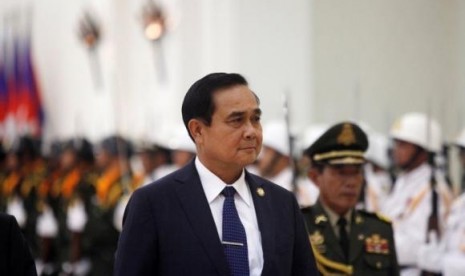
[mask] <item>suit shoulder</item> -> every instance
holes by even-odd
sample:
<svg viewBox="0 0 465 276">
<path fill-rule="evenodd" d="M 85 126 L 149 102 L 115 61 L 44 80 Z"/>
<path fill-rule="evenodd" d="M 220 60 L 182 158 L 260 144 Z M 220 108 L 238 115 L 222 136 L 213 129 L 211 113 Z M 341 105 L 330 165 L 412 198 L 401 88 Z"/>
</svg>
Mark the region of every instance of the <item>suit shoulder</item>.
<svg viewBox="0 0 465 276">
<path fill-rule="evenodd" d="M 8 225 L 12 224 L 15 220 L 15 217 L 11 215 L 4 213 L 0 213 L 0 221 L 1 225 Z"/>
<path fill-rule="evenodd" d="M 176 181 L 177 175 L 179 175 L 179 170 L 176 171 L 171 173 L 144 186 L 136 190 L 140 190 L 148 192 L 152 192 L 161 191 L 167 189 L 172 189 L 174 185 L 170 185 L 175 181 Z"/>
<path fill-rule="evenodd" d="M 391 225 L 392 223 L 390 219 L 379 213 L 370 212 L 363 210 L 358 210 L 357 212 L 363 217 L 367 219 L 370 219 L 376 221 L 382 222 L 386 224 Z"/>
</svg>

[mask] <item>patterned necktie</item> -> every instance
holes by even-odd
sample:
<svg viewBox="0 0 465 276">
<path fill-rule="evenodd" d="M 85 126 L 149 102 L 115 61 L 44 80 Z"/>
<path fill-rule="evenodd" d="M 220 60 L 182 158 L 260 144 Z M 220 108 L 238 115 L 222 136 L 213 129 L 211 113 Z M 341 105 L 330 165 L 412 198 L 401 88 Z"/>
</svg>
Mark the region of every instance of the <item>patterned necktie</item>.
<svg viewBox="0 0 465 276">
<path fill-rule="evenodd" d="M 248 253 L 247 240 L 245 230 L 240 220 L 234 201 L 234 195 L 236 191 L 233 187 L 227 187 L 221 192 L 225 197 L 224 206 L 223 204 L 222 241 L 223 247 L 232 276 L 242 276 L 249 275 Z"/>
<path fill-rule="evenodd" d="M 344 217 L 340 217 L 337 222 L 337 224 L 339 227 L 339 232 L 340 244 L 346 259 L 347 260 L 348 260 L 349 250 L 349 241 L 348 234 L 346 230 L 347 221 Z"/>
</svg>

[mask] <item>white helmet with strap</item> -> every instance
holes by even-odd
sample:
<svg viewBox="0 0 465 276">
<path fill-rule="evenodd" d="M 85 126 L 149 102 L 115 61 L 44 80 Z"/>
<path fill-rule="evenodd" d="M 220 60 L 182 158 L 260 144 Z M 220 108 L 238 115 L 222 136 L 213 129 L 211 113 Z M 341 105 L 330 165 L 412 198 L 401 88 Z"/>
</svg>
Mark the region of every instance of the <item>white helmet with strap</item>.
<svg viewBox="0 0 465 276">
<path fill-rule="evenodd" d="M 465 148 L 465 129 L 463 129 L 457 138 L 455 142 L 456 145 L 461 147 Z"/>
<path fill-rule="evenodd" d="M 263 126 L 263 146 L 266 146 L 276 151 L 285 156 L 291 156 L 290 149 L 289 140 L 289 136 L 285 122 L 281 120 L 277 120 L 275 121 L 271 121 Z"/>
<path fill-rule="evenodd" d="M 368 134 L 369 145 L 365 154 L 365 158 L 386 170 L 389 169 L 390 162 L 388 153 L 389 147 L 389 139 L 384 135 L 380 133 L 372 132 Z"/>
<path fill-rule="evenodd" d="M 413 112 L 404 115 L 394 123 L 390 131 L 391 138 L 397 139 L 411 143 L 421 147 L 431 152 L 440 152 L 442 147 L 441 130 L 437 121 L 430 117 L 430 119 L 426 114 Z"/>
</svg>

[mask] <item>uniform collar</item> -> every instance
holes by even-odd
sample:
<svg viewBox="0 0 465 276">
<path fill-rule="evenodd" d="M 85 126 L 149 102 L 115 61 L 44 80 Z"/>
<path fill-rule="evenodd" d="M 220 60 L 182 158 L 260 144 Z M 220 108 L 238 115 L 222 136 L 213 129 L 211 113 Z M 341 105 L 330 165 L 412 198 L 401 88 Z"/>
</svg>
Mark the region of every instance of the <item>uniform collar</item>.
<svg viewBox="0 0 465 276">
<path fill-rule="evenodd" d="M 337 222 L 340 217 L 340 216 L 333 211 L 320 200 L 319 201 L 319 202 L 322 208 L 328 217 L 329 219 L 329 221 L 332 227 L 336 227 L 337 226 Z M 346 219 L 347 223 L 348 226 L 350 227 L 353 210 L 354 209 L 350 209 L 343 217 Z"/>
</svg>

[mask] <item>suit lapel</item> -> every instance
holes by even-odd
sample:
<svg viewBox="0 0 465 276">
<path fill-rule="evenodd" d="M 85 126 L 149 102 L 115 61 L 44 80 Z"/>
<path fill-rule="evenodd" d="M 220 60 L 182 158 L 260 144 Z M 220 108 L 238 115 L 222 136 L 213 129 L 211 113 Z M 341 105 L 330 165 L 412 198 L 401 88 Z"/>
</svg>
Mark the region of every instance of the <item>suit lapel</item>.
<svg viewBox="0 0 465 276">
<path fill-rule="evenodd" d="M 256 213 L 258 224 L 260 230 L 264 262 L 262 273 L 262 275 L 272 275 L 272 262 L 275 249 L 275 243 L 274 238 L 275 228 L 272 215 L 272 196 L 269 190 L 268 190 L 251 175 L 246 170 L 246 180 L 249 186 L 252 196 Z"/>
<path fill-rule="evenodd" d="M 201 242 L 204 249 L 220 275 L 229 275 L 229 271 L 226 258 L 223 250 L 212 214 L 200 181 L 200 179 L 196 170 L 194 160 L 181 171 L 177 180 L 180 182 L 176 190 L 181 205 L 191 225 L 193 230 Z"/>
<path fill-rule="evenodd" d="M 333 252 L 338 258 L 333 260 L 344 263 L 345 257 L 341 247 L 339 243 L 339 240 L 335 234 L 330 222 L 329 217 L 324 210 L 319 201 L 314 205 L 315 217 L 315 224 L 320 230 L 322 234 L 325 238 L 326 245 L 331 248 L 327 252 Z M 320 219 L 318 218 L 323 216 L 327 219 Z M 331 255 L 327 255 L 328 257 Z"/>
<path fill-rule="evenodd" d="M 349 262 L 352 263 L 360 254 L 362 250 L 364 242 L 365 237 L 364 230 L 364 224 L 363 217 L 355 210 L 354 209 L 354 214 L 352 219 L 350 235 L 350 243 Z"/>
</svg>

